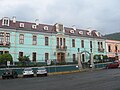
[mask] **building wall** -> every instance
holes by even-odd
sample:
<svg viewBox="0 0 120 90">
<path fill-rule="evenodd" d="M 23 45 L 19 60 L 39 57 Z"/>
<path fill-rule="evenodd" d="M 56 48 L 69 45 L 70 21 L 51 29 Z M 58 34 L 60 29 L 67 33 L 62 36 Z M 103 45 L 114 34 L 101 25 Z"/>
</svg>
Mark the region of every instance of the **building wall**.
<svg viewBox="0 0 120 90">
<path fill-rule="evenodd" d="M 90 58 L 89 52 L 90 53 L 93 53 L 93 55 L 97 54 L 102 55 L 106 55 L 106 47 L 105 40 L 98 37 L 99 38 L 88 36 L 78 36 L 76 31 L 76 35 L 72 35 L 72 33 L 69 35 L 65 33 L 61 32 L 63 33 L 58 32 L 56 33 L 48 33 L 42 32 L 32 29 L 26 28 L 26 27 L 22 29 L 23 28 L 14 27 L 15 24 L 14 23 L 12 29 L 7 26 L 7 29 L 5 26 L 5 28 L 0 25 L 0 32 L 9 32 L 10 34 L 10 43 L 11 43 L 10 47 L 6 47 L 2 46 L 0 47 L 0 51 L 10 51 L 8 52 L 12 55 L 13 59 L 14 62 L 18 61 L 19 53 L 19 52 L 23 52 L 23 55 L 29 55 L 30 57 L 31 62 L 32 60 L 32 53 L 35 52 L 36 52 L 36 58 L 37 62 L 45 62 L 45 53 L 49 53 L 49 59 L 52 60 L 57 60 L 57 54 L 62 52 L 65 53 L 65 61 L 68 62 L 73 62 L 73 54 L 75 54 L 75 58 L 77 61 L 77 57 L 78 49 L 79 47 L 80 52 L 83 52 L 82 54 L 86 55 L 85 56 L 85 62 L 86 62 L 91 59 Z M 57 45 L 57 41 L 56 39 L 57 37 L 64 38 L 66 39 L 66 43 L 67 49 L 62 51 L 61 50 L 57 50 L 56 45 Z M 22 34 L 24 35 L 24 44 L 20 44 L 19 41 L 19 35 Z M 33 35 L 36 35 L 37 37 L 37 45 L 32 45 Z M 104 49 L 105 50 L 99 51 L 98 50 L 98 42 L 102 43 L 102 49 Z M 45 37 L 48 37 L 49 39 L 49 45 L 47 46 L 45 46 Z M 75 47 L 72 47 L 72 39 L 76 40 L 75 41 Z M 84 48 L 82 48 L 81 44 L 81 40 L 84 40 Z M 90 41 L 92 41 L 92 52 L 90 50 Z M 31 23 L 26 23 L 26 25 L 31 25 Z M 16 22 L 16 26 L 20 23 Z M 67 33 L 67 28 L 66 31 Z M 63 31 L 65 31 L 64 29 Z M 83 51 L 87 51 L 85 52 Z"/>
<path fill-rule="evenodd" d="M 37 56 L 36 58 L 37 62 L 44 62 L 45 60 L 45 53 L 49 53 L 49 59 L 57 59 L 56 54 L 57 53 L 56 48 L 57 43 L 56 40 L 56 36 L 55 34 L 53 35 L 46 33 L 40 33 L 28 32 L 30 33 L 26 32 L 20 31 L 15 32 L 11 30 L 10 35 L 10 40 L 11 44 L 10 48 L 1 47 L 0 50 L 2 50 L 9 51 L 12 55 L 14 59 L 14 61 L 18 61 L 19 53 L 19 52 L 23 52 L 24 55 L 28 55 L 30 56 L 30 60 L 32 60 L 32 53 L 35 52 L 36 52 Z M 66 56 L 66 60 L 67 62 L 71 62 L 73 61 L 72 58 L 73 58 L 72 55 L 75 54 L 76 56 L 76 61 L 77 59 L 78 48 L 80 48 L 80 52 L 85 51 L 91 52 L 90 51 L 90 41 L 92 41 L 92 47 L 93 45 L 92 52 L 95 56 L 95 54 L 100 54 L 104 55 L 107 53 L 105 52 L 98 52 L 98 41 L 104 42 L 103 43 L 103 48 L 105 48 L 105 41 L 102 39 L 89 38 L 83 37 L 72 37 L 65 35 L 64 37 L 66 38 L 66 42 L 67 50 L 65 52 Z M 19 44 L 19 36 L 20 34 L 24 34 L 24 44 Z M 32 45 L 32 36 L 35 35 L 37 36 L 37 45 Z M 45 46 L 45 37 L 49 37 L 49 46 Z M 72 39 L 75 39 L 75 47 L 72 47 Z M 81 47 L 81 40 L 84 40 L 84 48 Z M 86 54 L 86 61 L 90 60 L 89 59 L 89 54 Z M 10 31 L 5 31 L 7 32 L 8 32 Z M 2 30 L 4 31 L 6 30 Z"/>
<path fill-rule="evenodd" d="M 113 58 L 117 56 L 118 56 L 119 61 L 120 59 L 120 41 L 112 40 L 106 40 L 106 46 L 107 56 L 109 57 L 113 57 Z M 117 46 L 117 51 L 115 48 L 116 44 Z M 110 47 L 110 52 L 109 49 L 109 45 Z"/>
</svg>

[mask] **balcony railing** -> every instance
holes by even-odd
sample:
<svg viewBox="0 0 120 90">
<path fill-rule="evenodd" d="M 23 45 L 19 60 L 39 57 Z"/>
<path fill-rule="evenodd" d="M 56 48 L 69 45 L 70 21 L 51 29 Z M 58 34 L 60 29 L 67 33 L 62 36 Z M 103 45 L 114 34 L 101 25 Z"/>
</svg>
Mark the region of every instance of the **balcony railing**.
<svg viewBox="0 0 120 90">
<path fill-rule="evenodd" d="M 99 53 L 100 52 L 104 52 L 104 49 L 102 48 L 98 48 Z"/>
<path fill-rule="evenodd" d="M 59 51 L 66 51 L 67 50 L 67 46 L 58 46 L 57 44 L 56 49 Z"/>
<path fill-rule="evenodd" d="M 0 42 L 0 47 L 10 47 L 10 42 Z"/>
</svg>

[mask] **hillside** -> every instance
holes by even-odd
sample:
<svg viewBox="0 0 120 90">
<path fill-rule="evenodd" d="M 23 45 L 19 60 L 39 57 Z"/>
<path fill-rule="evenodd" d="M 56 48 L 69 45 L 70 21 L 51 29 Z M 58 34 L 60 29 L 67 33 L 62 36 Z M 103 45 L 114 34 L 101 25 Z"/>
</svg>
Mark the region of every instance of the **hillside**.
<svg viewBox="0 0 120 90">
<path fill-rule="evenodd" d="M 120 32 L 118 33 L 108 34 L 103 36 L 104 38 L 114 40 L 120 40 Z"/>
</svg>

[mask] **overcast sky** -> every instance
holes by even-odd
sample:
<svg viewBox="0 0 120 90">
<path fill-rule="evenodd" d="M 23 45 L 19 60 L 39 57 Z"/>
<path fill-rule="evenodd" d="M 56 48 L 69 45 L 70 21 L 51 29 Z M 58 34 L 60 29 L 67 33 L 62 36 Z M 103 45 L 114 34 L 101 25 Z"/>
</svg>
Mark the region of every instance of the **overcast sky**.
<svg viewBox="0 0 120 90">
<path fill-rule="evenodd" d="M 82 29 L 86 29 L 90 27 L 91 29 L 95 29 L 102 33 L 103 35 L 106 34 L 118 32 L 120 32 L 120 0 L 0 0 L 0 18 L 4 17 L 4 16 L 12 18 L 12 16 L 16 16 L 16 19 L 20 21 L 29 21 L 33 22 L 36 20 L 34 19 L 39 19 L 40 23 L 50 24 L 61 23 L 65 25 L 63 26 L 71 27 L 74 25 L 78 28 Z"/>
</svg>

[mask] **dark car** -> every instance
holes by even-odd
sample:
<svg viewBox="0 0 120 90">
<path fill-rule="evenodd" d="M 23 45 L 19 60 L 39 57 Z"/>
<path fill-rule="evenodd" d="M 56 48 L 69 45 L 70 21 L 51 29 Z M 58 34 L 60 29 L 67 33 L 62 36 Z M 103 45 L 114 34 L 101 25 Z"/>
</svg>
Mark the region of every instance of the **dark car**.
<svg viewBox="0 0 120 90">
<path fill-rule="evenodd" d="M 119 63 L 118 62 L 114 62 L 109 64 L 105 67 L 109 69 L 110 68 L 118 68 L 119 67 Z"/>
<path fill-rule="evenodd" d="M 2 79 L 4 79 L 15 78 L 19 77 L 18 76 L 17 72 L 11 69 L 6 69 L 2 74 Z"/>
</svg>

